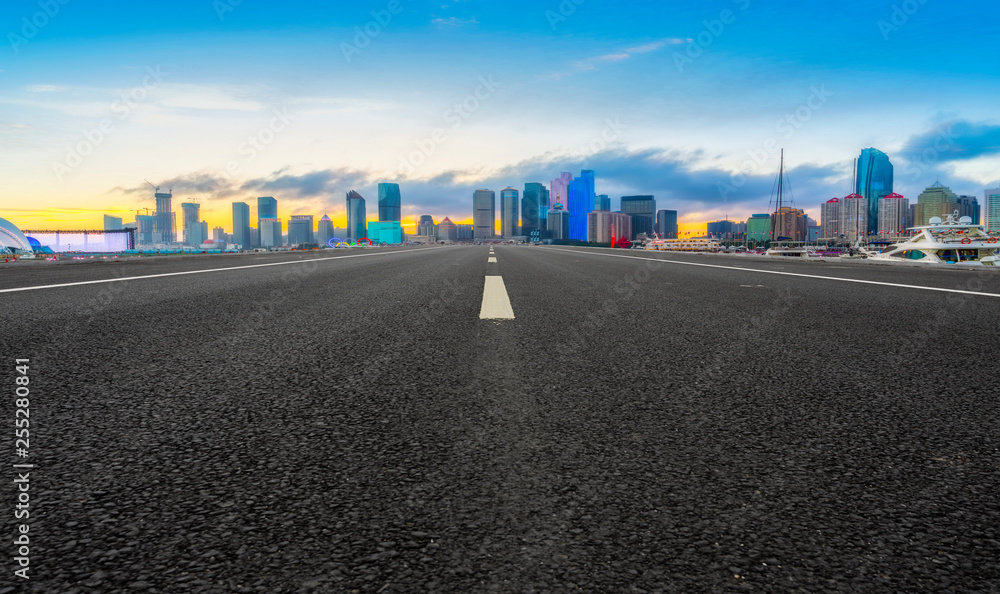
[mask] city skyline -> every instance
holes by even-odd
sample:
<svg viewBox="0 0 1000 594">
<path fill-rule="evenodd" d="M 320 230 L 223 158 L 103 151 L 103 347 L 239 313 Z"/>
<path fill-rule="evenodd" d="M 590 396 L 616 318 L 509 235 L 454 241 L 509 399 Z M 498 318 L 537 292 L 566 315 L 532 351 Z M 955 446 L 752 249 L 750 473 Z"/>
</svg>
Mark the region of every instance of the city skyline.
<svg viewBox="0 0 1000 594">
<path fill-rule="evenodd" d="M 297 2 L 279 9 L 231 2 L 185 2 L 124 12 L 104 1 L 85 12 L 64 4 L 39 27 L 24 27 L 41 8 L 34 3 L 15 3 L 1 9 L 10 32 L 0 73 L 5 113 L 0 125 L 7 191 L 0 204 L 5 217 L 25 228 L 98 228 L 103 214 L 134 220 L 136 211 L 156 206 L 144 178 L 172 191 L 175 204 L 200 202 L 200 215 L 209 227 L 231 227 L 231 204 L 273 195 L 285 221 L 297 213 L 329 214 L 339 228 L 348 219 L 343 195 L 353 189 L 375 201 L 380 183 L 398 183 L 402 192 L 401 221 L 411 230 L 422 213 L 461 224 L 472 222 L 470 196 L 476 188 L 500 189 L 538 181 L 546 186 L 562 172 L 596 171 L 596 193 L 612 196 L 655 195 L 658 204 L 677 211 L 682 231 L 725 217 L 742 220 L 766 209 L 782 146 L 796 205 L 818 220 L 820 203 L 852 193 L 853 159 L 867 146 L 885 152 L 895 165 L 894 191 L 912 200 L 938 178 L 961 195 L 997 186 L 1000 129 L 990 99 L 1000 86 L 992 73 L 991 46 L 998 25 L 980 17 L 988 5 L 976 1 L 958 7 L 918 3 L 910 14 L 892 4 L 842 3 L 834 16 L 785 2 L 739 1 L 708 8 L 634 3 L 628 9 L 592 2 L 496 7 L 474 3 L 374 2 L 340 9 Z M 953 31 L 947 50 L 924 41 L 940 30 Z M 261 44 L 258 32 L 267 29 L 274 43 Z M 977 93 L 965 90 L 968 79 L 976 79 Z"/>
</svg>

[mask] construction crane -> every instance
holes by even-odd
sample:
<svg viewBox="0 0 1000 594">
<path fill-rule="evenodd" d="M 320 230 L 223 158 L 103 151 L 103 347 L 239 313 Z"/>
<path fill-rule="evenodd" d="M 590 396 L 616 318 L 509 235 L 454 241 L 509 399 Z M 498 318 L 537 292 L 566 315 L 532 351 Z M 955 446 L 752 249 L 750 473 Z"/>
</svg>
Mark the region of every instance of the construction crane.
<svg viewBox="0 0 1000 594">
<path fill-rule="evenodd" d="M 159 192 L 159 186 L 156 186 L 147 180 L 144 179 L 145 182 L 151 187 L 153 187 L 155 192 Z"/>
</svg>

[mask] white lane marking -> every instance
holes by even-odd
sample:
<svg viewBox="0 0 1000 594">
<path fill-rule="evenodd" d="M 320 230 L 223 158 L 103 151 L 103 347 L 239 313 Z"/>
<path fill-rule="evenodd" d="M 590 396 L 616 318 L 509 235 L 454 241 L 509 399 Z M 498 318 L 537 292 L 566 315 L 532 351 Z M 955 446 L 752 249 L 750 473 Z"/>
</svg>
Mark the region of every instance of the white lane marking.
<svg viewBox="0 0 1000 594">
<path fill-rule="evenodd" d="M 514 319 L 515 317 L 502 276 L 485 276 L 484 292 L 479 319 Z"/>
<path fill-rule="evenodd" d="M 742 272 L 755 272 L 759 273 L 829 280 L 835 281 L 913 289 L 951 293 L 996 297 L 1000 298 L 1000 294 L 923 286 L 834 277 L 758 269 L 688 262 L 673 260 L 614 254 L 606 254 L 590 252 L 584 252 L 559 248 L 548 248 L 557 251 L 565 251 L 577 254 L 635 259 L 673 264 L 732 270 L 738 270 Z"/>
<path fill-rule="evenodd" d="M 409 253 L 438 248 L 419 248 L 396 252 L 385 252 L 316 258 L 282 262 L 201 270 L 167 273 L 139 276 L 76 282 L 5 289 L 0 290 L 0 293 L 5 293 L 65 287 L 136 280 L 148 279 L 183 275 L 198 274 L 274 266 L 289 265 L 352 258 L 388 255 L 403 253 Z"/>
<path fill-rule="evenodd" d="M 497 258 L 495 257 L 489 257 L 488 259 L 488 263 L 495 263 L 497 262 Z"/>
</svg>

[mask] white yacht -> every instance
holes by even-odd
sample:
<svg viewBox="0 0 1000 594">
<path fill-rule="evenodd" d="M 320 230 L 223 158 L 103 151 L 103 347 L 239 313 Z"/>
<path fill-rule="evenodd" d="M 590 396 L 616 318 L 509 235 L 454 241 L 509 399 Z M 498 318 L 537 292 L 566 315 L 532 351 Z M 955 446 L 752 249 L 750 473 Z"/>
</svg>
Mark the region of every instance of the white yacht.
<svg viewBox="0 0 1000 594">
<path fill-rule="evenodd" d="M 970 217 L 959 217 L 957 211 L 943 219 L 939 217 L 930 218 L 930 225 L 911 228 L 917 232 L 905 240 L 888 246 L 880 252 L 864 251 L 868 259 L 880 262 L 914 262 L 930 264 L 949 264 L 983 266 L 1000 266 L 1000 239 L 985 232 L 982 225 L 973 224 Z"/>
</svg>

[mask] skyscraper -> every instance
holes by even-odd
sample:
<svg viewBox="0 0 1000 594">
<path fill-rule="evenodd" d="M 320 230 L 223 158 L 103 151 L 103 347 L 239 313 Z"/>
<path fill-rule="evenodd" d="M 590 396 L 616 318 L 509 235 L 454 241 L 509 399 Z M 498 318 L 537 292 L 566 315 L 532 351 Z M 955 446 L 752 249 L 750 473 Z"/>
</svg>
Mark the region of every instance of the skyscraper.
<svg viewBox="0 0 1000 594">
<path fill-rule="evenodd" d="M 567 186 L 568 200 L 568 205 L 564 205 L 565 209 L 569 211 L 570 221 L 570 227 L 569 238 L 586 241 L 587 235 L 587 214 L 593 209 L 595 193 L 595 176 L 593 170 L 582 170 L 580 177 L 571 180 Z M 650 233 L 652 230 L 652 220 L 650 220 Z"/>
<path fill-rule="evenodd" d="M 775 241 L 806 241 L 808 237 L 808 223 L 807 218 L 803 210 L 790 207 L 783 207 L 774 212 L 771 220 L 772 224 L 771 239 Z"/>
<path fill-rule="evenodd" d="M 282 228 L 281 220 L 276 218 L 265 218 L 259 220 L 260 247 L 274 247 L 283 245 Z"/>
<path fill-rule="evenodd" d="M 602 195 L 596 195 L 594 201 L 594 210 L 603 211 L 611 211 L 610 203 L 610 199 L 608 195 Z"/>
<path fill-rule="evenodd" d="M 438 234 L 437 236 L 439 241 L 456 241 L 458 237 L 457 230 L 457 226 L 447 217 L 445 217 L 438 226 Z"/>
<path fill-rule="evenodd" d="M 329 240 L 335 236 L 333 224 L 328 215 L 324 214 L 318 223 L 318 227 L 316 235 L 316 242 L 320 244 L 321 247 L 328 245 Z"/>
<path fill-rule="evenodd" d="M 103 228 L 105 231 L 112 230 L 119 230 L 123 229 L 123 222 L 122 218 L 109 215 L 103 215 Z"/>
<path fill-rule="evenodd" d="M 664 239 L 668 238 L 677 239 L 679 230 L 677 219 L 677 211 L 673 210 L 658 210 L 656 214 L 656 231 L 659 236 Z"/>
<path fill-rule="evenodd" d="M 153 231 L 154 235 L 154 241 L 159 241 L 165 243 L 171 243 L 175 241 L 174 220 L 171 203 L 172 199 L 172 192 L 162 193 L 157 191 L 155 194 L 156 205 L 155 222 Z"/>
<path fill-rule="evenodd" d="M 559 178 L 552 180 L 550 187 L 550 210 L 555 208 L 557 204 L 561 205 L 563 210 L 568 210 L 568 186 L 573 177 L 571 173 L 567 172 L 562 172 Z"/>
<path fill-rule="evenodd" d="M 993 189 L 988 189 L 984 190 L 984 209 L 983 223 L 987 232 L 995 232 L 1000 231 L 1000 187 Z"/>
<path fill-rule="evenodd" d="M 971 218 L 973 224 L 980 224 L 981 220 L 981 210 L 977 197 L 968 195 L 958 195 L 959 213 L 960 217 L 967 216 Z"/>
<path fill-rule="evenodd" d="M 547 216 L 548 204 L 543 205 L 542 200 L 546 193 L 543 185 L 539 183 L 526 183 L 524 189 L 521 201 L 521 233 L 524 235 L 530 235 L 532 231 L 542 230 L 546 216 L 542 215 L 541 209 L 544 208 Z"/>
<path fill-rule="evenodd" d="M 473 202 L 474 235 L 475 239 L 489 239 L 495 237 L 495 192 L 487 189 L 482 189 L 474 191 Z"/>
<path fill-rule="evenodd" d="M 250 220 L 250 209 L 249 205 L 243 202 L 235 202 L 232 204 L 233 218 L 233 243 L 241 247 L 241 249 L 249 249 L 251 245 Z"/>
<path fill-rule="evenodd" d="M 288 241 L 289 245 L 298 245 L 315 243 L 313 229 L 313 215 L 292 215 L 287 225 L 288 231 Z"/>
<path fill-rule="evenodd" d="M 770 240 L 771 234 L 770 214 L 762 213 L 764 214 L 752 214 L 747 221 L 747 237 L 748 241 L 758 242 L 762 242 Z"/>
<path fill-rule="evenodd" d="M 893 193 L 879 200 L 879 220 L 878 225 L 880 235 L 896 235 L 904 231 L 910 226 L 908 222 L 909 212 L 909 201 L 903 196 L 899 194 Z"/>
<path fill-rule="evenodd" d="M 196 203 L 181 203 L 184 240 L 188 245 L 197 246 L 201 245 L 208 238 L 201 235 L 200 216 L 200 205 Z"/>
<path fill-rule="evenodd" d="M 504 238 L 511 238 L 519 235 L 519 193 L 517 189 L 509 186 L 500 191 L 501 201 L 501 236 Z"/>
<path fill-rule="evenodd" d="M 654 195 L 638 195 L 636 196 L 623 196 L 621 199 L 621 212 L 632 216 L 632 231 L 633 235 L 628 239 L 635 239 L 641 232 L 651 236 L 653 230 L 654 214 L 656 212 Z"/>
<path fill-rule="evenodd" d="M 367 234 L 366 207 L 365 200 L 360 194 L 352 189 L 347 195 L 347 232 L 348 238 L 356 239 L 366 238 Z"/>
<path fill-rule="evenodd" d="M 263 219 L 277 219 L 277 202 L 275 198 L 271 197 L 257 197 L 257 208 L 258 230 L 261 224 L 260 221 Z"/>
<path fill-rule="evenodd" d="M 878 149 L 872 148 L 862 149 L 857 165 L 857 173 L 855 193 L 860 195 L 865 199 L 867 210 L 868 231 L 874 233 L 878 232 L 878 200 L 893 193 L 893 167 L 887 155 Z"/>
<path fill-rule="evenodd" d="M 421 215 L 417 224 L 417 235 L 419 236 L 436 237 L 437 231 L 437 227 L 432 216 L 433 215 Z"/>
<path fill-rule="evenodd" d="M 395 183 L 378 183 L 378 216 L 380 222 L 397 221 L 401 221 L 401 198 L 399 185 Z"/>
<path fill-rule="evenodd" d="M 632 221 L 629 215 L 622 213 L 603 210 L 596 210 L 588 213 L 588 242 L 610 243 L 613 236 L 616 242 L 621 238 L 631 237 L 632 233 L 631 229 Z"/>
<path fill-rule="evenodd" d="M 547 232 L 551 239 L 564 240 L 569 238 L 569 213 L 562 208 L 561 204 L 556 203 L 549 212 L 547 218 Z"/>
<path fill-rule="evenodd" d="M 140 215 L 136 214 L 137 238 L 137 243 L 142 244 L 150 244 L 154 243 L 153 234 L 156 218 L 154 215 Z"/>
<path fill-rule="evenodd" d="M 843 233 L 841 229 L 842 207 L 841 200 L 835 197 L 821 204 L 821 228 L 820 237 L 827 239 L 837 239 Z"/>
<path fill-rule="evenodd" d="M 947 187 L 943 186 L 939 181 L 927 188 L 918 196 L 914 211 L 915 215 L 914 226 L 928 225 L 931 217 L 944 217 L 959 209 L 958 196 Z"/>
</svg>

